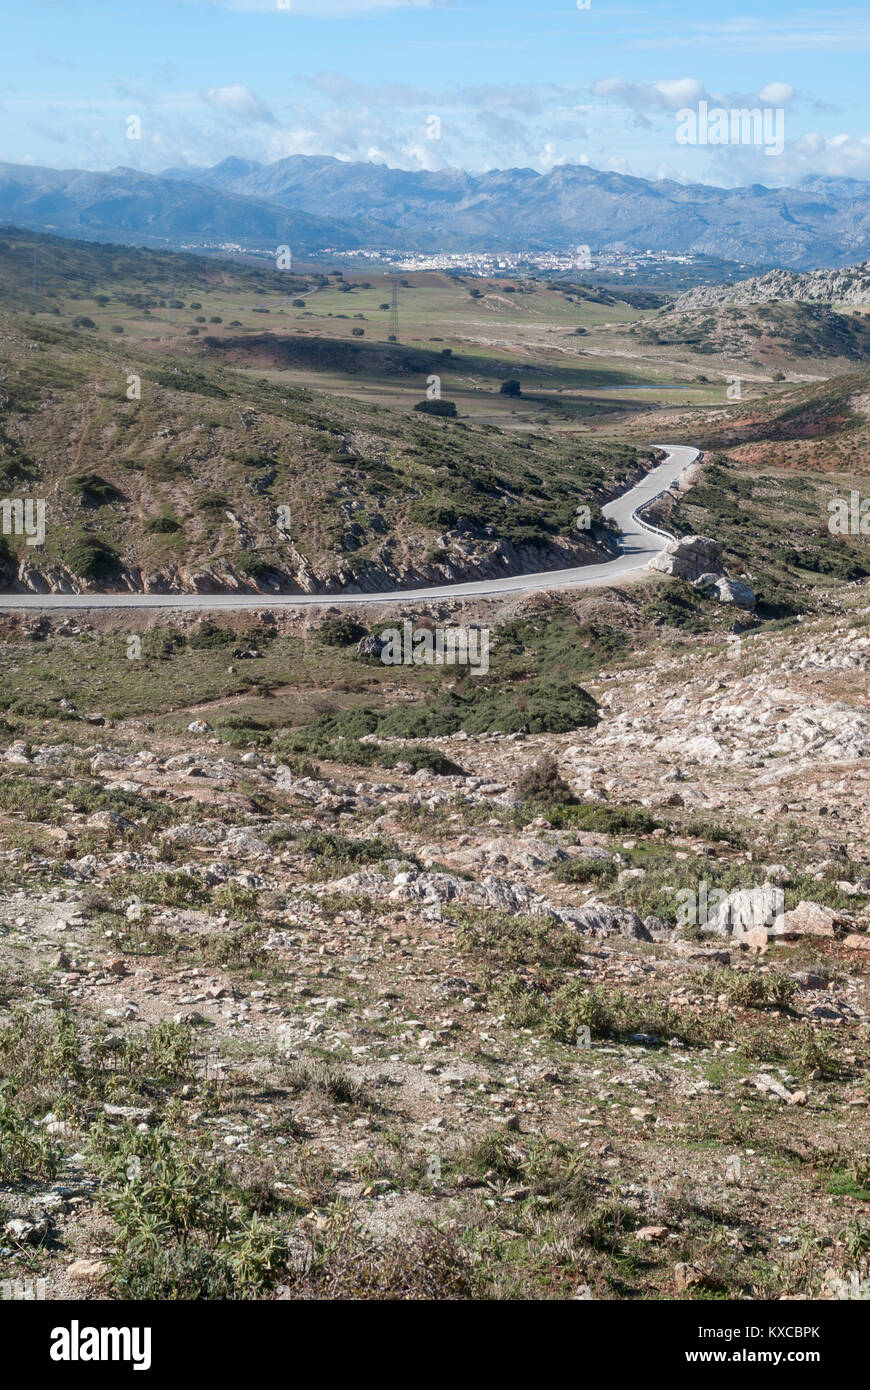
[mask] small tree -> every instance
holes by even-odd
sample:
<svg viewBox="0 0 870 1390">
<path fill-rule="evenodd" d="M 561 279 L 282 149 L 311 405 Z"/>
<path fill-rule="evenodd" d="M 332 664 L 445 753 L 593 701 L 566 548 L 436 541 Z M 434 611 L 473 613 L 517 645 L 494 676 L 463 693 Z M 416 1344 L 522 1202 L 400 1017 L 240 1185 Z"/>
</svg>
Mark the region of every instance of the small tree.
<svg viewBox="0 0 870 1390">
<path fill-rule="evenodd" d="M 521 385 L 519 381 L 515 379 L 508 379 L 501 384 L 500 389 L 500 393 L 510 397 L 516 398 L 521 396 Z"/>
</svg>

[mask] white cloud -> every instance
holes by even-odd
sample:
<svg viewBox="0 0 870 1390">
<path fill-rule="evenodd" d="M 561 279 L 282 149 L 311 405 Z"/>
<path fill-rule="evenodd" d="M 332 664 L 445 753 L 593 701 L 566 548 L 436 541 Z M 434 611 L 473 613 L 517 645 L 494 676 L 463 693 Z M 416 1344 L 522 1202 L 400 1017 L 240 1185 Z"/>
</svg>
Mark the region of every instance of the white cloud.
<svg viewBox="0 0 870 1390">
<path fill-rule="evenodd" d="M 709 91 L 699 78 L 686 77 L 651 83 L 627 81 L 620 78 L 610 78 L 597 81 L 592 85 L 593 94 L 612 106 L 632 111 L 638 114 L 672 113 L 685 108 L 697 107 L 700 101 L 726 107 L 762 106 L 783 107 L 801 102 L 806 99 L 788 83 L 773 80 L 754 93 L 718 93 Z"/>
<path fill-rule="evenodd" d="M 857 137 L 844 133 L 828 136 L 810 131 L 786 146 L 782 159 L 775 162 L 783 165 L 785 181 L 792 181 L 813 174 L 821 174 L 827 177 L 848 177 L 870 181 L 870 132 Z"/>
<path fill-rule="evenodd" d="M 772 82 L 765 85 L 758 93 L 761 103 L 777 107 L 784 107 L 794 100 L 796 96 L 795 90 L 789 83 Z"/>
<path fill-rule="evenodd" d="M 257 123 L 275 124 L 275 117 L 271 109 L 254 94 L 249 87 L 241 84 L 208 88 L 202 94 L 204 102 L 215 109 L 240 119 Z"/>
<path fill-rule="evenodd" d="M 680 79 L 659 81 L 654 83 L 632 82 L 617 78 L 602 79 L 593 83 L 592 92 L 612 105 L 621 106 L 635 111 L 656 112 L 675 111 L 689 105 L 695 105 L 701 100 L 708 99 L 709 95 L 703 83 L 695 78 L 686 77 Z"/>
</svg>

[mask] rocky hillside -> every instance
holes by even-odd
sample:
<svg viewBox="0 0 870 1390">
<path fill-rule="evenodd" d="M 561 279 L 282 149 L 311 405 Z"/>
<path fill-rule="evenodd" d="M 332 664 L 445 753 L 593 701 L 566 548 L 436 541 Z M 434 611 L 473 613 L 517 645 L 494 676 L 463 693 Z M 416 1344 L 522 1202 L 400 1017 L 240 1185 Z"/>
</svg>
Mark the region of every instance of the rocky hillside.
<svg viewBox="0 0 870 1390">
<path fill-rule="evenodd" d="M 864 472 L 866 456 L 865 444 L 870 423 L 870 373 L 865 371 L 845 374 L 832 380 L 795 387 L 767 402 L 735 403 L 726 411 L 718 414 L 715 420 L 696 421 L 698 432 L 707 444 L 731 444 L 746 441 L 769 441 L 774 444 L 805 441 L 814 463 L 814 471 L 827 472 L 838 466 L 851 466 L 856 473 Z"/>
<path fill-rule="evenodd" d="M 870 316 L 836 312 L 821 304 L 798 302 L 764 302 L 746 301 L 744 305 L 711 303 L 687 304 L 683 295 L 672 308 L 629 330 L 629 335 L 645 346 L 674 349 L 707 357 L 717 357 L 773 368 L 812 361 L 860 363 L 870 360 Z"/>
<path fill-rule="evenodd" d="M 686 312 L 728 305 L 750 305 L 780 301 L 793 301 L 851 306 L 862 306 L 870 303 L 870 262 L 866 262 L 842 269 L 799 272 L 778 268 L 759 276 L 721 286 L 697 287 L 678 297 L 675 309 Z"/>
<path fill-rule="evenodd" d="M 614 542 L 603 524 L 583 533 L 575 528 L 577 506 L 585 502 L 600 522 L 599 501 L 641 474 L 651 455 L 626 445 L 504 432 L 417 413 L 379 409 L 236 373 L 215 357 L 203 359 L 183 340 L 111 343 L 88 322 L 71 329 L 6 318 L 0 322 L 0 483 L 6 496 L 45 499 L 45 544 L 32 547 L 22 533 L 5 536 L 4 585 L 37 590 L 136 589 L 166 591 L 378 589 L 562 567 L 606 554 Z"/>
<path fill-rule="evenodd" d="M 864 1136 L 870 1008 L 870 737 L 867 585 L 833 597 L 824 617 L 736 638 L 643 624 L 637 598 L 615 593 L 577 600 L 589 646 L 595 614 L 627 637 L 621 652 L 599 653 L 586 681 L 598 713 L 558 732 L 454 730 L 421 740 L 382 733 L 330 747 L 317 702 L 350 709 L 370 668 L 291 619 L 141 630 L 142 658 L 124 659 L 129 631 L 83 621 L 7 623 L 2 689 L 0 1054 L 4 1059 L 1 1278 L 43 1277 L 49 1298 L 703 1299 L 867 1298 L 870 1158 Z M 504 686 L 519 646 L 547 642 L 566 614 L 542 594 L 502 622 L 480 609 L 451 610 L 452 621 L 494 623 L 493 683 Z M 434 672 L 396 669 L 366 690 L 394 718 L 430 715 Z M 236 646 L 250 667 L 273 661 L 284 686 L 236 696 L 226 659 Z M 101 714 L 95 700 L 116 667 L 126 667 L 118 715 Z M 207 676 L 213 693 L 207 705 L 184 693 Z M 320 754 L 295 752 L 319 728 Z"/>
</svg>

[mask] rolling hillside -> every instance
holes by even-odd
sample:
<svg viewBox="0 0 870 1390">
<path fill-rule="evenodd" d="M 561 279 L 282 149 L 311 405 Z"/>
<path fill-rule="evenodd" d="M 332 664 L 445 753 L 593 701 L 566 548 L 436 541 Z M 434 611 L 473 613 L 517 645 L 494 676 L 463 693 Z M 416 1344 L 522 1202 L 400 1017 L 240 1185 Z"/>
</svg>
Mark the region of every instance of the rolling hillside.
<svg viewBox="0 0 870 1390">
<path fill-rule="evenodd" d="M 822 304 L 783 301 L 685 307 L 683 295 L 672 309 L 629 331 L 644 345 L 665 348 L 684 348 L 695 354 L 749 360 L 776 368 L 788 362 L 804 362 L 810 359 L 861 363 L 870 360 L 870 316 L 836 312 Z"/>
<path fill-rule="evenodd" d="M 31 547 L 22 533 L 3 536 L 3 584 L 39 590 L 110 587 L 161 590 L 326 590 L 353 585 L 361 590 L 512 573 L 579 562 L 597 555 L 594 543 L 612 544 L 607 531 L 579 532 L 574 521 L 578 504 L 595 505 L 642 471 L 645 457 L 629 446 L 513 432 L 343 400 L 235 369 L 183 326 L 200 303 L 178 298 L 176 331 L 135 338 L 113 319 L 123 308 L 147 326 L 150 304 L 166 304 L 167 282 L 205 292 L 216 282 L 229 303 L 255 307 L 269 288 L 291 296 L 295 283 L 276 273 L 93 245 L 84 252 L 46 238 L 36 246 L 40 313 L 0 316 L 0 488 L 7 497 L 46 501 L 45 545 Z M 34 247 L 12 232 L 0 237 L 0 286 L 6 302 L 26 298 Z M 419 354 L 420 398 L 425 395 L 424 367 L 442 359 L 436 351 Z M 381 345 L 400 356 L 408 349 Z"/>
</svg>

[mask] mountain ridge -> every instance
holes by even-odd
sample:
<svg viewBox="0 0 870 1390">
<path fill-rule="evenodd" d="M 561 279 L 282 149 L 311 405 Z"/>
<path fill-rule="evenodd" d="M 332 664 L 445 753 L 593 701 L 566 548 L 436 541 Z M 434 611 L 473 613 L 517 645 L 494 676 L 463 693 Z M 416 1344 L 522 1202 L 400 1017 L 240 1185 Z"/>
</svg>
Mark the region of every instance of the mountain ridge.
<svg viewBox="0 0 870 1390">
<path fill-rule="evenodd" d="M 398 232 L 428 228 L 432 235 L 501 238 L 503 244 L 558 248 L 587 243 L 602 249 L 621 246 L 711 254 L 757 263 L 762 260 L 801 267 L 841 260 L 853 246 L 855 261 L 870 244 L 870 185 L 853 180 L 807 179 L 794 186 L 768 188 L 760 184 L 731 189 L 664 179 L 655 181 L 580 165 L 558 165 L 543 175 L 532 169 L 492 170 L 478 176 L 461 170 L 410 171 L 319 156 L 293 155 L 270 164 L 229 158 L 210 168 L 164 170 L 166 179 L 182 177 L 246 196 L 265 196 L 273 201 L 334 216 L 349 217 L 351 209 Z"/>
<path fill-rule="evenodd" d="M 411 250 L 565 250 L 584 244 L 595 250 L 649 250 L 721 257 L 753 265 L 774 264 L 798 270 L 854 263 L 870 255 L 870 184 L 853 181 L 808 179 L 795 186 L 730 188 L 650 180 L 579 165 L 558 165 L 543 175 L 532 169 L 493 170 L 479 176 L 460 170 L 410 171 L 319 156 L 293 156 L 265 165 L 232 156 L 211 168 L 169 169 L 157 176 L 122 167 L 100 173 L 0 164 L 0 220 L 38 229 L 169 246 L 232 242 L 263 250 L 284 242 L 301 251 L 403 248 Z"/>
</svg>

